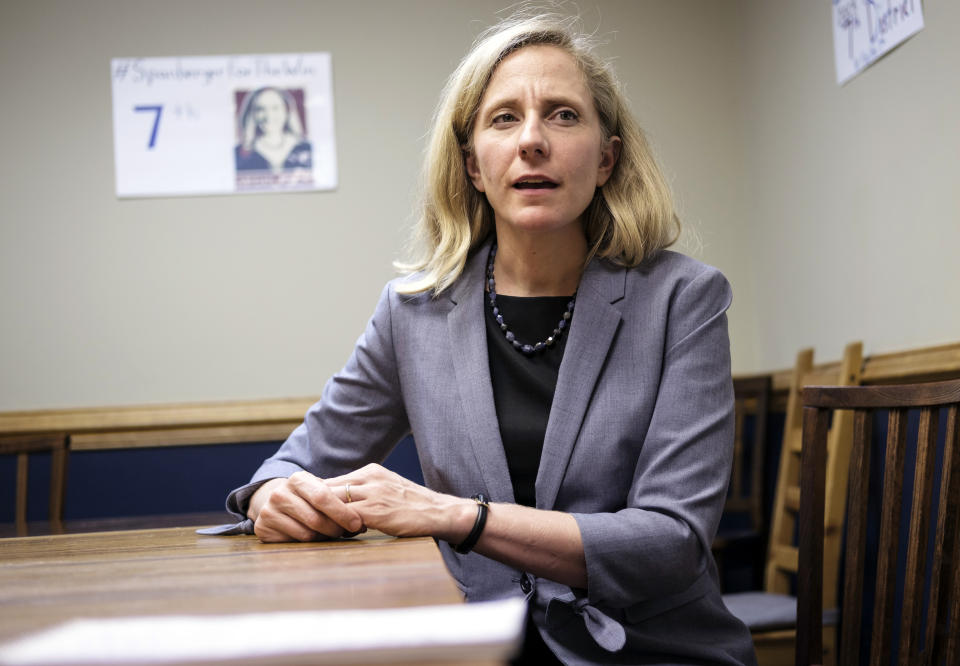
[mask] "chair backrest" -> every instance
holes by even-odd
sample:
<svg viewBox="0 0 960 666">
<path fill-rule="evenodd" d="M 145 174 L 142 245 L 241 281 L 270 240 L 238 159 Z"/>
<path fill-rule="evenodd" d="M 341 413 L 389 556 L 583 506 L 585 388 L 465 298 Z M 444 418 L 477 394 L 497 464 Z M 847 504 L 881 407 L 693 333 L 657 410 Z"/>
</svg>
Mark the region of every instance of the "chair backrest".
<svg viewBox="0 0 960 666">
<path fill-rule="evenodd" d="M 758 531 L 766 524 L 763 491 L 763 480 L 766 421 L 769 406 L 770 376 L 734 378 L 735 409 L 735 445 L 729 490 L 724 510 L 749 513 L 752 527 Z M 753 415 L 752 441 L 747 445 L 745 421 L 748 415 Z"/>
<path fill-rule="evenodd" d="M 805 349 L 798 353 L 789 394 L 773 511 L 764 588 L 767 592 L 790 594 L 791 576 L 798 573 L 798 550 L 795 537 L 800 501 L 800 475 L 802 443 L 802 390 L 804 386 L 819 384 L 850 386 L 859 384 L 862 366 L 862 342 L 847 344 L 840 364 L 818 369 L 813 368 L 813 349 Z M 836 608 L 837 584 L 846 495 L 849 448 L 852 435 L 852 414 L 842 411 L 837 413 L 829 430 L 825 467 L 827 495 L 824 525 L 827 534 L 824 549 L 823 608 Z"/>
<path fill-rule="evenodd" d="M 735 435 L 734 456 L 727 499 L 724 508 L 724 513 L 743 513 L 749 516 L 751 528 L 759 533 L 763 531 L 766 524 L 763 484 L 765 436 L 771 381 L 768 375 L 752 377 L 734 378 L 735 412 Z M 748 416 L 753 416 L 752 441 L 747 442 L 746 420 Z"/>
<path fill-rule="evenodd" d="M 854 439 L 851 454 L 850 479 L 839 664 L 857 664 L 859 660 L 865 562 L 876 558 L 876 579 L 870 650 L 870 664 L 960 664 L 960 424 L 960 380 L 943 382 L 898 386 L 838 387 L 808 387 L 803 394 L 804 411 L 798 611 L 797 664 L 804 665 L 819 662 L 822 635 L 821 590 L 824 534 L 820 526 L 824 524 L 827 442 L 827 429 L 833 410 L 854 410 Z M 903 504 L 903 486 L 907 452 L 907 411 L 919 410 L 910 516 L 905 569 L 902 578 L 902 608 L 897 659 L 891 657 L 896 588 L 899 526 Z M 883 470 L 879 547 L 867 552 L 866 533 L 873 413 L 876 409 L 889 410 Z M 947 410 L 938 502 L 933 503 L 940 409 Z M 933 523 L 932 566 L 926 571 Z M 923 617 L 924 597 L 928 598 L 925 622 Z"/>
<path fill-rule="evenodd" d="M 51 457 L 50 493 L 49 508 L 50 531 L 55 532 L 63 532 L 63 510 L 66 480 L 67 437 L 63 435 L 19 435 L 0 438 L 0 455 L 17 455 L 15 514 L 16 531 L 19 536 L 26 536 L 28 531 L 27 522 L 27 513 L 29 454 L 50 451 Z"/>
</svg>

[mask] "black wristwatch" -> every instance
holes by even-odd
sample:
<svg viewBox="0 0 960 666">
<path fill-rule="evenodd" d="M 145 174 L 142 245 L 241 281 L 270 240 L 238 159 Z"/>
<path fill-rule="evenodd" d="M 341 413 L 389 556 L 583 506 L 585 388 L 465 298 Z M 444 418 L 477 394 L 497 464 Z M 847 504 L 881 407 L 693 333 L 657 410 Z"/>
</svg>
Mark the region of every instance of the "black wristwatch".
<svg viewBox="0 0 960 666">
<path fill-rule="evenodd" d="M 489 502 L 491 501 L 482 494 L 477 494 L 471 497 L 477 504 L 478 508 L 476 520 L 472 530 L 466 538 L 459 544 L 453 547 L 456 553 L 465 554 L 470 552 L 476 544 L 480 537 L 485 525 L 489 508 Z"/>
</svg>

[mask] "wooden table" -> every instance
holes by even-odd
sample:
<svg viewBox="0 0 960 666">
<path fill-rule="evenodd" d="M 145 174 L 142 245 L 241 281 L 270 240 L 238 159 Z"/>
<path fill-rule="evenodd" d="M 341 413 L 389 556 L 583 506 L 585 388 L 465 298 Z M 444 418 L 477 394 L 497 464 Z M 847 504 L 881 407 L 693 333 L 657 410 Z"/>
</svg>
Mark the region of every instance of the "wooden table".
<svg viewBox="0 0 960 666">
<path fill-rule="evenodd" d="M 380 608 L 462 603 L 462 597 L 430 538 L 397 539 L 373 532 L 352 540 L 320 543 L 262 544 L 253 536 L 214 537 L 196 535 L 191 527 L 30 537 L 0 540 L 0 643 L 77 617 L 110 617 L 183 614 L 229 614 L 274 611 Z M 468 663 L 498 663 L 480 659 Z"/>
</svg>

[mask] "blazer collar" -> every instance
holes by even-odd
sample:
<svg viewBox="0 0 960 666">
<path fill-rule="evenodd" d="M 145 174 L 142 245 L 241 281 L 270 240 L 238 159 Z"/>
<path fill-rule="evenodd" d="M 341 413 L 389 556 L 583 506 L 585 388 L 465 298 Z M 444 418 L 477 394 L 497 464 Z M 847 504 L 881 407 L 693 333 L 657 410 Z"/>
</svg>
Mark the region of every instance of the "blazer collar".
<svg viewBox="0 0 960 666">
<path fill-rule="evenodd" d="M 553 509 L 557 495 L 585 416 L 589 401 L 621 321 L 621 312 L 613 305 L 624 298 L 626 283 L 626 269 L 595 258 L 588 264 L 581 281 L 549 418 L 536 483 L 537 508 Z"/>
<path fill-rule="evenodd" d="M 515 502 L 505 453 L 501 439 L 492 388 L 486 338 L 483 283 L 491 238 L 481 245 L 468 260 L 460 277 L 450 289 L 449 298 L 454 304 L 447 317 L 448 329 L 453 351 L 453 365 L 471 443 L 476 461 L 486 487 L 472 492 L 484 491 L 494 502 Z"/>
<path fill-rule="evenodd" d="M 627 270 L 594 258 L 588 265 L 582 278 L 547 427 L 536 485 L 537 508 L 552 509 L 592 394 L 621 319 L 620 311 L 612 305 L 624 298 Z M 515 501 L 494 404 L 483 314 L 485 305 L 482 288 L 491 239 L 487 239 L 468 259 L 461 276 L 450 289 L 448 298 L 455 304 L 448 315 L 448 330 L 454 347 L 453 365 L 468 427 L 470 440 L 487 492 L 494 501 Z"/>
</svg>

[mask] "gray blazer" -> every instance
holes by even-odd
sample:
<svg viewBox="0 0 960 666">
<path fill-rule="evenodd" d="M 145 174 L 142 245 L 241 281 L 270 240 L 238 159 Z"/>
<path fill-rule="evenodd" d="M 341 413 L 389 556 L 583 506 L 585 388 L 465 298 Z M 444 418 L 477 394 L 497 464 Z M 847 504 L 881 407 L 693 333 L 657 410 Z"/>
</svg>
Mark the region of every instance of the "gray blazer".
<svg viewBox="0 0 960 666">
<path fill-rule="evenodd" d="M 475 553 L 457 555 L 447 543 L 439 543 L 446 564 L 469 601 L 525 595 L 531 603 L 531 615 L 545 640 L 565 663 L 755 663 L 750 633 L 723 606 L 710 547 L 726 495 L 733 443 L 733 402 L 726 314 L 732 296 L 727 281 L 717 270 L 667 250 L 636 268 L 628 270 L 598 259 L 591 262 L 583 275 L 547 427 L 536 487 L 537 508 L 571 512 L 581 531 L 588 573 L 588 589 L 574 589 L 529 575 Z M 493 401 L 486 342 L 483 284 L 489 241 L 470 258 L 460 279 L 440 297 L 398 295 L 390 282 L 345 368 L 327 383 L 321 398 L 274 456 L 264 462 L 249 484 L 229 494 L 228 508 L 242 516 L 249 496 L 263 481 L 305 469 L 325 478 L 386 458 L 397 441 L 412 431 L 427 487 L 462 497 L 482 492 L 496 502 L 515 501 Z"/>
</svg>

